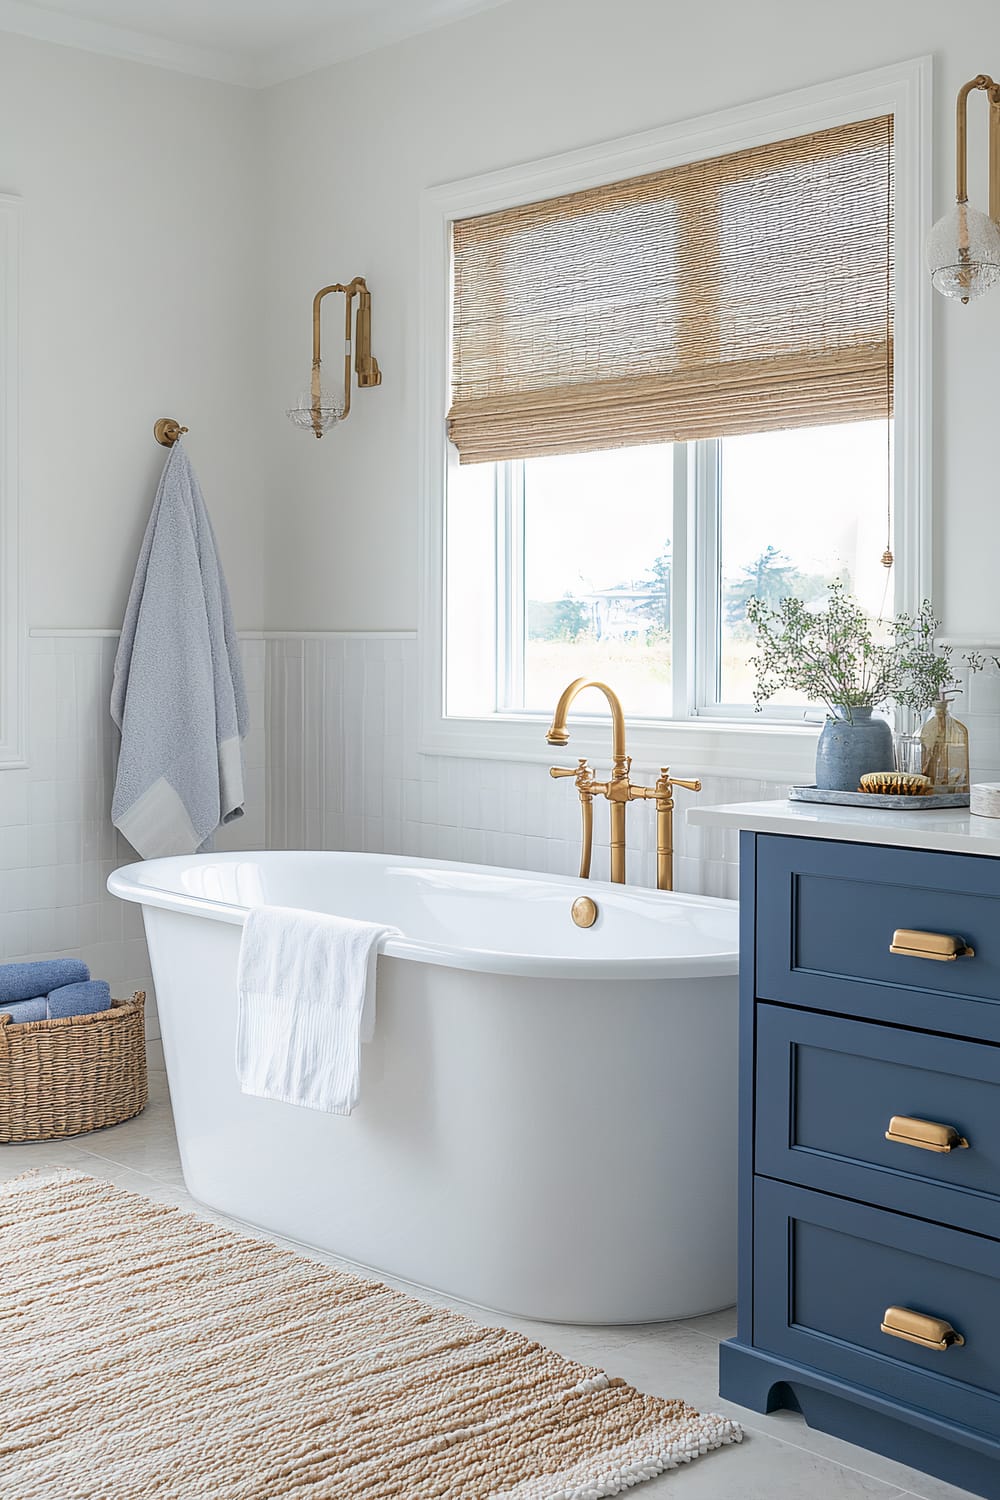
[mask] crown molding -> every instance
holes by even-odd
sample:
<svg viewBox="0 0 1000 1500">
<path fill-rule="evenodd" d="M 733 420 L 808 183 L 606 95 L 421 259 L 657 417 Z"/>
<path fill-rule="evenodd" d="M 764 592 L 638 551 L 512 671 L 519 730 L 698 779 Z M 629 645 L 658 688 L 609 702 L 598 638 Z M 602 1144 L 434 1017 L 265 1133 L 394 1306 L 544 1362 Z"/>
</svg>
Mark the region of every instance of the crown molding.
<svg viewBox="0 0 1000 1500">
<path fill-rule="evenodd" d="M 259 63 L 259 75 L 255 81 L 257 87 L 272 86 L 397 43 L 420 34 L 436 30 L 506 4 L 509 0 L 429 0 L 417 7 L 413 0 L 405 0 L 388 8 L 371 9 L 340 21 L 336 26 L 305 44 L 280 49 Z"/>
<path fill-rule="evenodd" d="M 167 39 L 42 7 L 25 0 L 0 0 L 0 31 L 123 60 L 151 65 L 220 82 L 252 87 L 257 83 L 254 60 L 244 54 L 171 42 Z"/>
<path fill-rule="evenodd" d="M 222 49 L 175 42 L 159 36 L 74 15 L 24 0 L 0 0 L 0 32 L 154 66 L 240 87 L 262 89 L 311 73 L 506 4 L 509 0 L 429 0 L 418 8 L 412 0 L 371 9 L 343 19 L 307 41 L 263 52 Z"/>
</svg>

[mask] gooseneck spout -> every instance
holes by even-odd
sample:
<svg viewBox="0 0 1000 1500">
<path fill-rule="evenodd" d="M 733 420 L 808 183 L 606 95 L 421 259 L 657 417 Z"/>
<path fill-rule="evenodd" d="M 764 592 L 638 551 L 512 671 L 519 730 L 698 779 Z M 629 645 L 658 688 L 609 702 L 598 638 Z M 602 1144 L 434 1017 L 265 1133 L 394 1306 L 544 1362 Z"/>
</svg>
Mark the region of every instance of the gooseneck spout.
<svg viewBox="0 0 1000 1500">
<path fill-rule="evenodd" d="M 587 786 L 578 781 L 584 813 L 584 856 L 581 866 L 581 875 L 589 875 L 590 861 L 589 844 L 592 839 L 592 823 L 588 826 L 591 787 L 607 796 L 610 802 L 610 871 L 612 883 L 625 883 L 625 810 L 629 794 L 629 761 L 626 751 L 626 733 L 624 712 L 617 694 L 607 685 L 599 681 L 582 677 L 572 681 L 560 696 L 547 737 L 549 745 L 565 745 L 570 740 L 566 724 L 569 709 L 579 692 L 592 687 L 603 693 L 609 705 L 612 721 L 613 743 L 613 767 L 608 783 L 594 783 L 589 771 Z"/>
<path fill-rule="evenodd" d="M 618 696 L 610 687 L 599 681 L 581 677 L 570 683 L 561 695 L 554 712 L 552 723 L 547 734 L 547 742 L 551 745 L 566 745 L 569 741 L 567 718 L 569 709 L 580 692 L 591 687 L 603 693 L 610 707 L 613 730 L 613 747 L 612 751 L 616 772 L 620 761 L 624 771 L 626 760 L 626 734 L 624 713 Z"/>
</svg>

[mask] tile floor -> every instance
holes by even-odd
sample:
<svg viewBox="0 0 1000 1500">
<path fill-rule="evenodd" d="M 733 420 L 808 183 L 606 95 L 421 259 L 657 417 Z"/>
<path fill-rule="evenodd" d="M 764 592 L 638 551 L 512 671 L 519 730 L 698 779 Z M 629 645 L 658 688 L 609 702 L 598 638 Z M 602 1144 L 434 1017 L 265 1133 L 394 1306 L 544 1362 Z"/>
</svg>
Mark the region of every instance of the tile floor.
<svg viewBox="0 0 1000 1500">
<path fill-rule="evenodd" d="M 699 1500 L 853 1500 L 857 1497 L 891 1500 L 914 1495 L 922 1500 L 971 1500 L 967 1492 L 808 1428 L 797 1414 L 781 1413 L 767 1417 L 721 1402 L 716 1393 L 717 1341 L 730 1335 L 735 1321 L 730 1311 L 685 1323 L 616 1328 L 560 1326 L 510 1318 L 491 1317 L 538 1339 L 568 1356 L 618 1374 L 649 1393 L 681 1396 L 703 1410 L 723 1410 L 744 1423 L 746 1441 L 640 1487 L 642 1496 Z M 151 1101 L 146 1111 L 134 1121 L 66 1143 L 0 1147 L 0 1179 L 45 1166 L 68 1166 L 105 1178 L 124 1188 L 227 1222 L 194 1202 L 185 1191 L 174 1136 L 165 1072 L 155 1066 L 151 1074 Z M 446 1298 L 427 1297 L 480 1320 L 491 1316 Z M 292 1246 L 335 1264 L 345 1263 Z"/>
</svg>

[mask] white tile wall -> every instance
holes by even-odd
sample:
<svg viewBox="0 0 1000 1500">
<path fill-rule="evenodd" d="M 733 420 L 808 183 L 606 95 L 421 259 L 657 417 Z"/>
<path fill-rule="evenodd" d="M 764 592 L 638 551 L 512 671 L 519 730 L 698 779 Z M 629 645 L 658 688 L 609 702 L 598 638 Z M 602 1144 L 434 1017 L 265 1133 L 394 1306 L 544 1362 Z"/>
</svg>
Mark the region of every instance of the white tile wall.
<svg viewBox="0 0 1000 1500">
<path fill-rule="evenodd" d="M 247 816 L 218 833 L 217 848 L 285 847 L 354 849 L 447 858 L 573 874 L 579 859 L 579 809 L 573 787 L 551 781 L 543 764 L 418 755 L 416 638 L 360 636 L 246 638 L 243 644 L 253 726 L 245 748 L 248 786 Z M 104 885 L 112 868 L 135 857 L 110 824 L 114 742 L 108 707 L 116 639 L 82 632 L 32 636 L 29 666 L 29 767 L 0 771 L 0 960 L 79 954 L 122 995 L 152 985 L 139 911 L 109 896 Z M 731 897 L 737 894 L 737 838 L 727 831 L 689 828 L 683 816 L 692 794 L 677 792 L 675 876 L 677 889 Z M 1000 780 L 1000 647 L 993 646 L 986 672 L 970 678 L 955 711 L 970 728 L 974 777 Z M 649 807 L 628 808 L 628 866 L 630 882 L 655 883 L 655 819 Z M 781 784 L 706 776 L 700 802 L 721 802 L 780 795 Z M 597 804 L 594 875 L 607 874 L 607 808 Z M 155 1005 L 150 1003 L 150 1035 L 158 1034 Z"/>
<path fill-rule="evenodd" d="M 1000 645 L 975 647 L 987 660 L 983 671 L 971 675 L 963 665 L 962 658 L 969 647 L 955 648 L 952 659 L 956 669 L 955 675 L 964 689 L 952 705 L 953 712 L 970 730 L 970 761 L 972 780 L 1000 780 Z"/>
<path fill-rule="evenodd" d="M 149 993 L 149 1034 L 159 1035 L 140 910 L 108 895 L 105 880 L 114 868 L 137 857 L 109 822 L 115 753 L 114 732 L 108 711 L 116 638 L 84 632 L 32 635 L 29 653 L 29 767 L 0 771 L 0 961 L 59 955 L 80 957 L 121 996 L 143 987 Z M 247 816 L 219 833 L 218 848 L 259 847 L 265 835 L 265 652 L 263 640 L 247 640 L 243 644 L 253 728 L 245 746 L 248 783 Z"/>
<path fill-rule="evenodd" d="M 579 859 L 579 804 L 572 785 L 552 782 L 543 764 L 418 755 L 416 639 L 369 636 L 274 638 L 267 644 L 268 724 L 268 842 L 270 847 L 339 848 L 464 860 L 575 875 Z M 677 889 L 730 897 L 737 895 L 737 838 L 730 832 L 687 827 L 683 814 L 693 795 L 679 789 L 675 819 L 675 881 Z M 636 805 L 627 811 L 627 867 L 631 883 L 655 885 L 655 817 L 651 807 Z M 722 802 L 778 795 L 778 784 L 710 776 L 704 778 L 700 801 Z M 595 878 L 607 878 L 606 807 L 595 806 Z"/>
</svg>

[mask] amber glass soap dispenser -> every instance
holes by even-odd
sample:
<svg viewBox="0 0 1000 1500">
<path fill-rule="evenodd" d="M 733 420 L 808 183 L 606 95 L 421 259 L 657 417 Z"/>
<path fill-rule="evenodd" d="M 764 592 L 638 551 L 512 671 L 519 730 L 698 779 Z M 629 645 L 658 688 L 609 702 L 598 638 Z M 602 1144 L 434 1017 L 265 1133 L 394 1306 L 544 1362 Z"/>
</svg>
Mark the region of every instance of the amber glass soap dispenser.
<svg viewBox="0 0 1000 1500">
<path fill-rule="evenodd" d="M 967 727 L 951 715 L 949 705 L 952 695 L 942 692 L 923 725 L 920 734 L 922 749 L 922 771 L 933 783 L 933 794 L 968 794 L 970 783 L 969 756 L 969 736 Z"/>
</svg>

